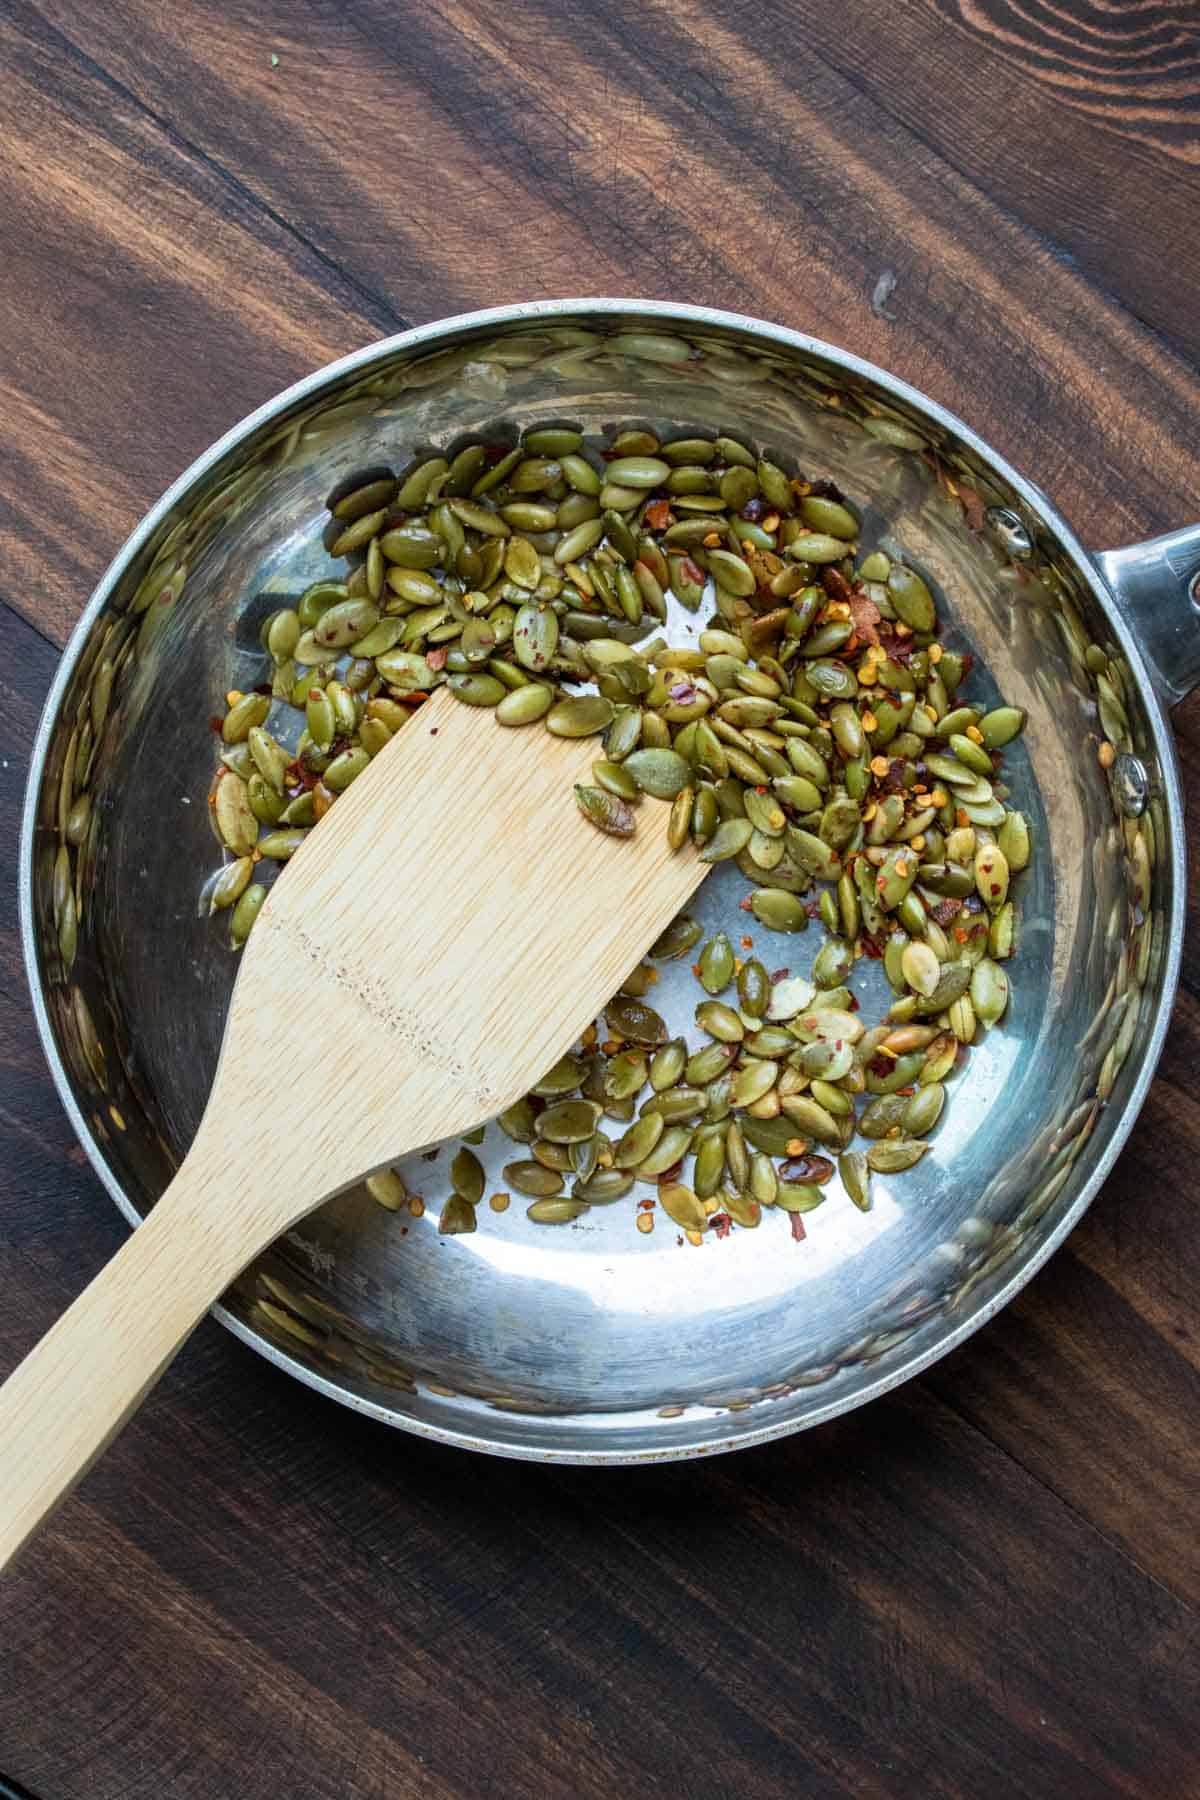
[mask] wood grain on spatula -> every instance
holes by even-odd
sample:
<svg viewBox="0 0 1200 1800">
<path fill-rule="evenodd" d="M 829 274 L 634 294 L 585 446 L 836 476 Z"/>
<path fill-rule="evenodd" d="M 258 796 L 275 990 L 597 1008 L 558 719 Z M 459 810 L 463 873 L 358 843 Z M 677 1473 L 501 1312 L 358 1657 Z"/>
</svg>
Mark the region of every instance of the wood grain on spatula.
<svg viewBox="0 0 1200 1800">
<path fill-rule="evenodd" d="M 532 1086 L 594 1017 L 707 871 L 690 846 L 672 854 L 666 842 L 666 807 L 647 800 L 632 839 L 609 838 L 581 817 L 571 785 L 587 779 L 598 741 L 561 740 L 538 728 L 512 732 L 442 692 L 426 703 L 345 794 L 275 883 L 243 952 L 210 1101 L 188 1157 L 147 1220 L 0 1389 L 0 1463 L 5 1469 L 0 1565 L 11 1556 L 108 1443 L 211 1303 L 258 1252 L 326 1198 L 384 1163 L 487 1121 Z"/>
</svg>

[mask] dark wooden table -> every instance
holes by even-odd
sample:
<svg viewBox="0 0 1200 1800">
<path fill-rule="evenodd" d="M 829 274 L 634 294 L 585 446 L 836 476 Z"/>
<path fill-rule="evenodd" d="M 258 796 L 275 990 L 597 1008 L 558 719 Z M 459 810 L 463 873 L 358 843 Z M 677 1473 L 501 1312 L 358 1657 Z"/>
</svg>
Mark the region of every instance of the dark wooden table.
<svg viewBox="0 0 1200 1800">
<path fill-rule="evenodd" d="M 295 377 L 367 340 L 445 313 L 511 298 L 593 292 L 703 300 L 799 326 L 880 361 L 961 412 L 1049 491 L 1097 548 L 1195 518 L 1200 427 L 1200 14 L 1168 0 L 763 0 L 757 5 L 475 0 L 6 0 L 0 8 L 0 444 L 0 834 L 12 846 L 31 736 L 58 651 L 105 562 L 161 489 L 222 430 Z M 386 1800 L 396 1796 L 996 1797 L 1200 1795 L 1198 1416 L 1200 925 L 1194 912 L 1176 1021 L 1144 1115 L 1106 1190 L 1066 1249 L 1002 1317 L 919 1383 L 816 1434 L 701 1466 L 591 1473 L 474 1460 L 360 1421 L 290 1382 L 211 1324 L 203 1327 L 130 1430 L 0 1589 L 0 1769 L 44 1800 Z M 0 895 L 0 1372 L 8 1369 L 119 1243 L 123 1228 L 74 1143 L 43 1066 L 23 989 L 11 880 Z M 1192 819 L 1200 805 L 1200 700 L 1176 713 Z"/>
</svg>

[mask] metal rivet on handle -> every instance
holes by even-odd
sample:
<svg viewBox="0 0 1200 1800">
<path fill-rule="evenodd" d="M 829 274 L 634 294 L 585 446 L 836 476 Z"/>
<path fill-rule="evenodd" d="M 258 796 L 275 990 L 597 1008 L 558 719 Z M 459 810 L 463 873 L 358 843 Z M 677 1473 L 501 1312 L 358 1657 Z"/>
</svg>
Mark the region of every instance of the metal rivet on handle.
<svg viewBox="0 0 1200 1800">
<path fill-rule="evenodd" d="M 987 510 L 986 516 L 989 526 L 1012 557 L 1021 561 L 1033 555 L 1033 543 L 1028 529 L 1018 514 L 1010 508 L 994 506 Z"/>
<path fill-rule="evenodd" d="M 1112 790 L 1117 808 L 1127 817 L 1139 817 L 1145 809 L 1149 795 L 1149 778 L 1143 763 L 1134 755 L 1124 752 L 1117 755 L 1111 771 Z"/>
</svg>

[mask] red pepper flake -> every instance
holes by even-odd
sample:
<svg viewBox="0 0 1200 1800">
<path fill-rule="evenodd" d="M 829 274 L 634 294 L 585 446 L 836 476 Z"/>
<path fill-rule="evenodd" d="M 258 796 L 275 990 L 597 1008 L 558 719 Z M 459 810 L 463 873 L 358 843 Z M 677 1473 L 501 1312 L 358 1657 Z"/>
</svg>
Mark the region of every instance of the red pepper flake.
<svg viewBox="0 0 1200 1800">
<path fill-rule="evenodd" d="M 815 897 L 811 897 L 804 902 L 804 909 L 808 917 L 813 920 L 818 919 L 820 912 L 819 899 Z"/>
<path fill-rule="evenodd" d="M 740 940 L 740 947 L 748 950 L 753 948 L 753 937 L 748 935 L 743 935 Z"/>
<path fill-rule="evenodd" d="M 680 566 L 682 575 L 693 584 L 703 586 L 705 579 L 705 571 L 689 557 L 684 556 Z"/>
<path fill-rule="evenodd" d="M 963 901 L 959 899 L 948 897 L 939 902 L 931 911 L 930 915 L 937 924 L 944 928 L 955 918 L 962 909 Z"/>
<path fill-rule="evenodd" d="M 790 972 L 788 967 L 782 967 L 771 972 L 770 979 L 773 984 L 788 978 Z"/>
<path fill-rule="evenodd" d="M 880 1079 L 886 1078 L 891 1073 L 894 1066 L 893 1058 L 885 1054 L 876 1054 L 871 1060 L 868 1068 Z"/>
<path fill-rule="evenodd" d="M 806 1232 L 801 1214 L 793 1212 L 790 1216 L 791 1236 L 794 1241 L 801 1242 L 806 1238 Z"/>
<path fill-rule="evenodd" d="M 872 960 L 881 960 L 884 954 L 884 946 L 868 933 L 862 933 L 861 940 L 865 955 Z"/>
<path fill-rule="evenodd" d="M 960 927 L 954 929 L 953 934 L 955 941 L 961 944 L 965 944 L 968 940 L 969 933 L 964 929 Z"/>
<path fill-rule="evenodd" d="M 650 1211 L 654 1210 L 656 1203 L 652 1198 L 644 1198 L 638 1201 L 639 1210 Z"/>
<path fill-rule="evenodd" d="M 900 1096 L 910 1097 L 915 1093 L 915 1088 L 910 1085 L 896 1090 Z"/>
<path fill-rule="evenodd" d="M 718 1240 L 726 1238 L 730 1235 L 731 1227 L 731 1221 L 729 1215 L 725 1213 L 719 1212 L 710 1217 L 710 1225 Z"/>
<path fill-rule="evenodd" d="M 508 447 L 498 443 L 489 445 L 485 449 L 484 459 L 486 464 L 493 466 L 509 453 Z"/>
<path fill-rule="evenodd" d="M 448 658 L 449 650 L 448 646 L 442 645 L 427 652 L 425 660 L 430 668 L 436 671 L 443 669 Z"/>
<path fill-rule="evenodd" d="M 209 722 L 211 730 L 217 735 L 221 735 L 223 728 L 223 719 L 219 716 L 211 714 Z"/>
<path fill-rule="evenodd" d="M 646 522 L 652 530 L 666 530 L 672 522 L 672 518 L 669 501 L 663 499 L 653 501 L 646 509 L 644 516 Z"/>
<path fill-rule="evenodd" d="M 738 904 L 740 909 L 748 913 L 752 912 L 752 902 L 749 896 L 745 896 Z"/>
<path fill-rule="evenodd" d="M 876 647 L 880 641 L 877 628 L 882 618 L 879 608 L 866 593 L 857 588 L 848 595 L 848 603 L 855 630 L 855 636 Z"/>
</svg>

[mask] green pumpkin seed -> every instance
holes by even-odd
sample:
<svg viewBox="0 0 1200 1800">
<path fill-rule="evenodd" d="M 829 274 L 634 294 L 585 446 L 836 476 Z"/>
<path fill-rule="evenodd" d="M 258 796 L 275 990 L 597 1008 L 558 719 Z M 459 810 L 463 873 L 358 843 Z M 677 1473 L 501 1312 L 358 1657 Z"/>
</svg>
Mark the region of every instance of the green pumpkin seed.
<svg viewBox="0 0 1200 1800">
<path fill-rule="evenodd" d="M 209 914 L 230 907 L 238 900 L 248 886 L 254 867 L 253 857 L 245 855 L 224 867 L 219 873 L 210 891 L 209 904 Z"/>
<path fill-rule="evenodd" d="M 913 571 L 899 564 L 892 564 L 887 579 L 887 593 L 898 617 L 914 631 L 923 633 L 932 632 L 936 625 L 936 610 L 932 594 L 923 579 Z"/>
<path fill-rule="evenodd" d="M 506 727 L 517 727 L 530 724 L 544 717 L 554 703 L 554 690 L 535 683 L 530 683 L 506 694 L 497 704 L 495 714 L 497 722 Z"/>
<path fill-rule="evenodd" d="M 553 1197 L 533 1201 L 526 1210 L 527 1218 L 537 1224 L 563 1224 L 572 1222 L 589 1209 L 587 1203 L 579 1197 Z"/>
<path fill-rule="evenodd" d="M 988 750 L 995 751 L 1003 748 L 1021 732 L 1027 719 L 1023 709 L 1003 705 L 985 714 L 978 722 L 978 729 Z"/>
<path fill-rule="evenodd" d="M 775 931 L 791 933 L 806 929 L 809 922 L 805 907 L 796 895 L 778 889 L 760 888 L 751 895 L 751 909 L 754 917 L 767 928 Z"/>
<path fill-rule="evenodd" d="M 701 925 L 687 913 L 681 913 L 667 926 L 652 946 L 649 953 L 654 960 L 663 961 L 676 960 L 687 954 L 699 941 L 704 932 Z"/>
<path fill-rule="evenodd" d="M 861 1211 L 870 1211 L 872 1203 L 870 1188 L 870 1166 L 866 1154 L 858 1151 L 845 1151 L 838 1157 L 838 1171 L 847 1193 L 855 1206 Z"/>
<path fill-rule="evenodd" d="M 688 762 L 674 750 L 662 749 L 639 749 L 631 752 L 625 759 L 623 765 L 642 791 L 662 800 L 674 799 L 689 783 L 691 772 Z"/>
<path fill-rule="evenodd" d="M 800 503 L 800 516 L 804 523 L 811 531 L 832 536 L 840 540 L 851 541 L 857 539 L 859 532 L 858 522 L 848 507 L 831 499 L 813 495 L 804 497 Z"/>
<path fill-rule="evenodd" d="M 602 696 L 586 695 L 559 701 L 546 716 L 546 725 L 553 735 L 570 738 L 579 738 L 598 734 L 604 731 L 611 721 L 614 709 L 612 703 Z"/>
<path fill-rule="evenodd" d="M 237 857 L 251 855 L 258 838 L 258 821 L 251 807 L 247 783 L 233 772 L 225 772 L 216 785 L 213 801 L 213 816 L 217 831 L 223 844 Z"/>
<path fill-rule="evenodd" d="M 867 1164 L 872 1171 L 883 1174 L 900 1172 L 915 1166 L 930 1148 L 928 1142 L 897 1138 L 876 1142 L 866 1154 Z"/>
<path fill-rule="evenodd" d="M 1007 1007 L 1009 994 L 1009 985 L 1007 976 L 997 963 L 986 957 L 976 964 L 972 972 L 969 991 L 971 1000 L 977 1019 L 986 1026 L 994 1025 L 1003 1015 Z"/>
<path fill-rule="evenodd" d="M 722 820 L 697 854 L 700 860 L 709 863 L 728 860 L 738 855 L 748 845 L 754 829 L 748 819 L 728 818 Z"/>
<path fill-rule="evenodd" d="M 450 676 L 447 685 L 456 699 L 469 706 L 493 708 L 498 706 L 508 691 L 496 677 L 485 674 L 455 674 Z"/>
<path fill-rule="evenodd" d="M 710 995 L 718 995 L 726 989 L 733 978 L 735 970 L 735 959 L 732 945 L 726 933 L 721 930 L 703 948 L 698 961 L 699 979 L 701 984 Z"/>
<path fill-rule="evenodd" d="M 606 834 L 618 837 L 631 837 L 636 829 L 636 819 L 632 807 L 619 797 L 599 787 L 577 784 L 573 790 L 579 810 L 588 821 Z"/>
<path fill-rule="evenodd" d="M 840 1130 L 836 1119 L 823 1107 L 806 1095 L 787 1095 L 781 1101 L 781 1108 L 796 1129 L 792 1134 L 805 1138 L 814 1138 L 821 1143 L 839 1145 L 841 1140 Z"/>
<path fill-rule="evenodd" d="M 589 1205 L 608 1205 L 624 1197 L 633 1189 L 634 1176 L 616 1168 L 606 1168 L 600 1167 L 584 1180 L 577 1180 L 572 1186 L 572 1197 Z"/>
<path fill-rule="evenodd" d="M 512 1187 L 522 1194 L 540 1197 L 547 1197 L 559 1194 L 563 1186 L 561 1172 L 546 1168 L 535 1160 L 511 1162 L 503 1167 L 502 1174 L 505 1185 Z"/>
<path fill-rule="evenodd" d="M 259 839 L 257 847 L 263 857 L 271 860 L 286 861 L 299 849 L 307 834 L 305 829 L 293 827 L 269 832 Z"/>
<path fill-rule="evenodd" d="M 267 895 L 267 888 L 261 884 L 254 883 L 245 887 L 233 908 L 230 925 L 230 940 L 233 948 L 240 948 L 249 936 Z"/>
<path fill-rule="evenodd" d="M 708 1225 L 708 1217 L 703 1203 L 692 1189 L 680 1183 L 665 1183 L 660 1185 L 658 1192 L 658 1201 L 669 1218 L 683 1230 L 704 1232 Z"/>
<path fill-rule="evenodd" d="M 820 1186 L 812 1183 L 780 1180 L 777 1184 L 775 1202 L 782 1210 L 791 1213 L 807 1213 L 822 1205 L 826 1197 Z"/>
<path fill-rule="evenodd" d="M 635 1168 L 635 1174 L 638 1180 L 654 1180 L 682 1161 L 691 1147 L 693 1135 L 691 1128 L 683 1125 L 667 1125 L 655 1147 Z"/>
<path fill-rule="evenodd" d="M 745 1035 L 745 1029 L 738 1013 L 724 1003 L 714 1000 L 699 1004 L 695 1010 L 695 1021 L 702 1030 L 723 1043 L 740 1043 Z"/>
<path fill-rule="evenodd" d="M 907 1098 L 899 1121 L 904 1135 L 911 1138 L 922 1138 L 936 1125 L 944 1106 L 946 1096 L 944 1087 L 940 1083 L 934 1082 L 919 1087 L 911 1097 Z"/>
<path fill-rule="evenodd" d="M 450 1178 L 455 1193 L 474 1208 L 482 1198 L 485 1182 L 485 1172 L 478 1158 L 466 1147 L 459 1150 L 451 1161 Z"/>
</svg>

